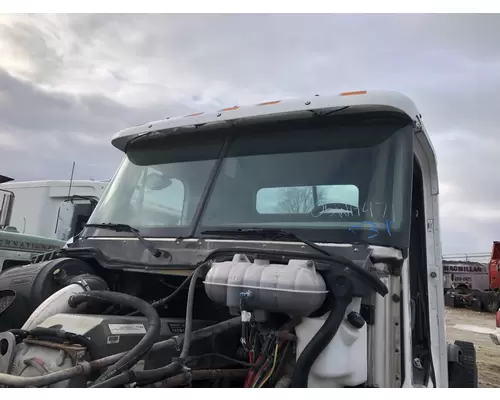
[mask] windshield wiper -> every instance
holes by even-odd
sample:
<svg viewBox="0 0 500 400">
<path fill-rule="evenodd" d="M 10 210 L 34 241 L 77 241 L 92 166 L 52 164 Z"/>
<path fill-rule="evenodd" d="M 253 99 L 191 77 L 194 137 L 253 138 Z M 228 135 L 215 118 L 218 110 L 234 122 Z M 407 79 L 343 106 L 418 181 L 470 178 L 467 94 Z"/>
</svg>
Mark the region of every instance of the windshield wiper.
<svg viewBox="0 0 500 400">
<path fill-rule="evenodd" d="M 320 253 L 332 257 L 339 257 L 343 259 L 343 257 L 333 254 L 317 245 L 313 242 L 303 238 L 289 231 L 278 229 L 254 228 L 245 229 L 241 228 L 239 229 L 215 230 L 204 231 L 200 234 L 210 236 L 212 235 L 217 236 L 251 236 L 270 239 L 283 239 L 287 238 L 301 242 Z M 343 262 L 350 260 L 346 259 Z"/>
<path fill-rule="evenodd" d="M 88 228 L 95 228 L 112 230 L 116 232 L 127 232 L 133 234 L 144 246 L 154 257 L 159 258 L 164 252 L 167 258 L 171 258 L 170 253 L 164 251 L 157 248 L 150 242 L 144 239 L 140 233 L 137 229 L 125 224 L 104 223 L 102 224 L 86 224 L 85 227 Z"/>
</svg>

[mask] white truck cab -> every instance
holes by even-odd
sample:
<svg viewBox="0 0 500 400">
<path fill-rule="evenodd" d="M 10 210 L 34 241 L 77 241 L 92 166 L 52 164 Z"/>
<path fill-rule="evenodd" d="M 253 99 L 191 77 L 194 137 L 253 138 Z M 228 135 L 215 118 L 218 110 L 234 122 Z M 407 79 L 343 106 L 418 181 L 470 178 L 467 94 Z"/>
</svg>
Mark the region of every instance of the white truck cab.
<svg viewBox="0 0 500 400">
<path fill-rule="evenodd" d="M 45 180 L 43 181 L 12 181 L 0 184 L 0 204 L 5 196 L 14 196 L 12 209 L 10 217 L 10 225 L 16 228 L 18 232 L 66 241 L 80 232 L 90 216 L 107 186 L 107 182 L 87 180 Z"/>
<path fill-rule="evenodd" d="M 94 270 L 93 282 L 105 283 L 113 290 L 105 296 L 132 304 L 141 303 L 150 319 L 161 318 L 163 328 L 175 323 L 171 316 L 181 317 L 185 327 L 180 357 L 162 359 L 161 365 L 152 366 L 145 352 L 142 370 L 126 371 L 142 357 L 131 359 L 119 370 L 112 366 L 94 381 L 84 380 L 81 371 L 90 376 L 91 366 L 69 362 L 37 377 L 24 377 L 20 368 L 29 354 L 53 366 L 58 354 L 40 353 L 31 344 L 16 345 L 11 353 L 13 372 L 0 374 L 0 385 L 18 386 L 78 385 L 82 387 L 147 386 L 185 372 L 191 342 L 202 336 L 191 334 L 191 324 L 214 321 L 204 332 L 229 332 L 223 343 L 226 356 L 248 360 L 241 379 L 228 379 L 231 387 L 342 387 L 411 388 L 478 387 L 474 345 L 464 342 L 447 343 L 445 337 L 444 298 L 438 199 L 439 189 L 435 153 L 418 109 L 410 99 L 400 93 L 384 91 L 355 91 L 332 96 L 314 95 L 299 99 L 269 101 L 249 106 L 238 106 L 155 121 L 120 131 L 111 143 L 124 153 L 124 159 L 81 235 L 50 261 L 50 268 L 60 270 L 69 263 Z M 23 330 L 57 325 L 66 332 L 77 332 L 106 347 L 105 327 L 125 323 L 141 327 L 145 320 L 135 314 L 118 315 L 105 306 L 97 317 L 85 315 L 68 306 L 72 290 L 89 290 L 75 284 L 57 291 L 27 317 Z M 114 362 L 121 365 L 124 356 L 139 351 L 122 342 L 114 354 L 92 364 L 103 368 Z M 161 349 L 179 341 L 154 339 L 150 329 L 140 342 Z M 194 357 L 217 353 L 214 340 Z M 186 300 L 172 300 L 191 279 Z M 77 296 L 81 301 L 105 295 L 89 291 Z M 0 290 L 12 278 L 0 275 Z M 284 359 L 287 367 L 274 369 L 278 359 Z M 11 328 L 21 328 L 1 317 L 0 321 Z M 284 341 L 296 342 L 288 353 Z M 158 328 L 167 339 L 174 334 Z M 195 382 L 195 369 L 187 372 Z M 34 264 L 32 270 L 48 268 Z"/>
</svg>

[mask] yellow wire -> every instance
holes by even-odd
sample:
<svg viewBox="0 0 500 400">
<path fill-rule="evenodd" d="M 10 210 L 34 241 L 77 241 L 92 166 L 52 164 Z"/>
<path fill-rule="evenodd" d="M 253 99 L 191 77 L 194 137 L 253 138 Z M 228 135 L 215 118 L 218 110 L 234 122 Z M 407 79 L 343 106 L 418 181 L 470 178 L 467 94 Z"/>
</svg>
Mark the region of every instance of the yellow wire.
<svg viewBox="0 0 500 400">
<path fill-rule="evenodd" d="M 259 371 L 259 375 L 256 376 L 253 382 L 252 387 L 253 388 L 255 388 L 259 379 L 260 379 L 260 369 Z"/>
<path fill-rule="evenodd" d="M 273 362 L 272 367 L 270 371 L 262 382 L 258 387 L 258 388 L 262 388 L 263 386 L 269 379 L 274 372 L 276 365 L 278 350 L 278 340 L 275 347 L 274 361 L 273 359 Z"/>
</svg>

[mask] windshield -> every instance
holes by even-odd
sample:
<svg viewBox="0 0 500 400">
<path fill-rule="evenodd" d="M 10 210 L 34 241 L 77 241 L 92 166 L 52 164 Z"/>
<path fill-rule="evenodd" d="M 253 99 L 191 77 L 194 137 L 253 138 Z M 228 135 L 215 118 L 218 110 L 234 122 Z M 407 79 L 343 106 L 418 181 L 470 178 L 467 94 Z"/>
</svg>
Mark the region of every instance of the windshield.
<svg viewBox="0 0 500 400">
<path fill-rule="evenodd" d="M 248 126 L 195 135 L 187 134 L 138 141 L 130 149 L 110 187 L 91 218 L 90 223 L 124 223 L 139 229 L 144 236 L 157 237 L 199 236 L 205 230 L 252 228 L 286 229 L 311 240 L 330 242 L 348 242 L 365 241 L 376 244 L 406 247 L 408 240 L 413 148 L 413 128 L 410 120 L 377 114 L 363 118 L 357 116 L 331 117 Z M 117 236 L 114 232 L 98 234 Z"/>
</svg>

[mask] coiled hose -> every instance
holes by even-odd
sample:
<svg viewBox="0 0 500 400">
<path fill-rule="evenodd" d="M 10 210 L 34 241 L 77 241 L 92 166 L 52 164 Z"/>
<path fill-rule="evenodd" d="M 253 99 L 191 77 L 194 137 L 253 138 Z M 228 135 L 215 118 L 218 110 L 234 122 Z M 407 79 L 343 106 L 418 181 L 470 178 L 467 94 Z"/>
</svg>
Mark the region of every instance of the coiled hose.
<svg viewBox="0 0 500 400">
<path fill-rule="evenodd" d="M 160 368 L 143 371 L 125 371 L 118 375 L 114 374 L 106 379 L 97 379 L 92 386 L 92 388 L 113 387 L 120 385 L 126 384 L 132 381 L 140 381 L 155 382 L 169 377 L 179 373 L 183 368 L 186 360 L 189 354 L 192 338 L 192 323 L 194 298 L 197 280 L 206 265 L 202 264 L 196 269 L 192 275 L 188 291 L 188 296 L 187 300 L 184 339 L 181 352 L 179 357 L 166 366 Z"/>
<path fill-rule="evenodd" d="M 151 348 L 159 339 L 161 324 L 159 316 L 155 309 L 147 302 L 136 297 L 121 293 L 105 291 L 92 291 L 73 295 L 69 300 L 69 303 L 73 308 L 84 302 L 95 301 L 103 301 L 125 306 L 135 309 L 141 313 L 146 317 L 148 324 L 146 333 L 140 341 L 128 352 L 114 364 L 110 367 L 108 371 L 101 375 L 94 383 L 100 383 L 120 373 L 126 369 L 132 367 L 144 354 L 148 352 Z"/>
</svg>

